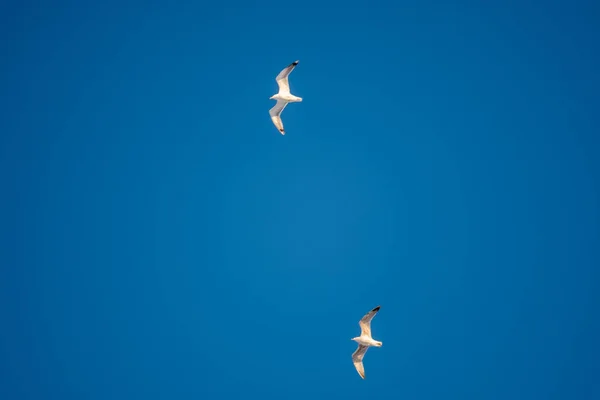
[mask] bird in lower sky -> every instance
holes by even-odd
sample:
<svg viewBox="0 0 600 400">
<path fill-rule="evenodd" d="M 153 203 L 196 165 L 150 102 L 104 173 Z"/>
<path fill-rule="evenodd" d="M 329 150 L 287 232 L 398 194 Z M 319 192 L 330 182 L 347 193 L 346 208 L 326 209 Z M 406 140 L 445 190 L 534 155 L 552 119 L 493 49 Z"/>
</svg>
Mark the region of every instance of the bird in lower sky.
<svg viewBox="0 0 600 400">
<path fill-rule="evenodd" d="M 376 315 L 381 306 L 377 306 L 366 314 L 359 322 L 359 325 L 361 329 L 361 336 L 350 339 L 358 343 L 358 347 L 352 355 L 352 359 L 355 367 L 361 378 L 365 379 L 365 375 L 363 363 L 363 358 L 369 347 L 382 347 L 382 342 L 373 339 L 371 335 L 371 320 Z"/>
</svg>

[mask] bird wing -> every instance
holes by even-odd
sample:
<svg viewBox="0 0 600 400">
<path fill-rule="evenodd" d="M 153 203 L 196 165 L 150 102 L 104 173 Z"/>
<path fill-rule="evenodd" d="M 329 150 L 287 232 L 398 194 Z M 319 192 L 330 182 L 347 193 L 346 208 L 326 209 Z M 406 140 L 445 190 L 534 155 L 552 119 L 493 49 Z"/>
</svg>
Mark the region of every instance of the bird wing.
<svg viewBox="0 0 600 400">
<path fill-rule="evenodd" d="M 276 80 L 278 84 L 279 88 L 279 93 L 290 93 L 288 78 L 289 75 L 298 63 L 299 61 L 297 60 L 289 65 L 285 68 L 277 75 Z"/>
<path fill-rule="evenodd" d="M 362 361 L 363 360 L 364 356 L 368 349 L 368 346 L 360 345 L 359 345 L 355 352 L 352 355 L 352 357 L 353 363 L 357 371 L 362 378 L 365 379 L 365 375 L 364 368 Z"/>
<path fill-rule="evenodd" d="M 371 333 L 370 324 L 372 319 L 379 310 L 381 306 L 377 306 L 366 314 L 359 322 L 359 323 L 361 330 L 361 336 L 366 336 L 371 337 Z"/>
<path fill-rule="evenodd" d="M 278 129 L 282 135 L 285 135 L 284 127 L 281 119 L 280 115 L 288 103 L 288 102 L 281 100 L 277 100 L 277 102 L 274 107 L 269 110 L 269 113 L 274 124 Z"/>
</svg>

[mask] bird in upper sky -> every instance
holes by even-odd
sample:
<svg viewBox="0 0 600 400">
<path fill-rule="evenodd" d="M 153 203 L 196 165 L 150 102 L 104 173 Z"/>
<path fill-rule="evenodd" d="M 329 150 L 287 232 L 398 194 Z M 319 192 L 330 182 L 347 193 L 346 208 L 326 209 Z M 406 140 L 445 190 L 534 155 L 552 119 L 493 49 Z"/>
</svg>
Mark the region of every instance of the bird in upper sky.
<svg viewBox="0 0 600 400">
<path fill-rule="evenodd" d="M 289 102 L 302 102 L 302 98 L 292 95 L 290 92 L 288 77 L 299 61 L 297 60 L 286 67 L 275 77 L 279 87 L 279 92 L 271 97 L 270 99 L 278 100 L 274 107 L 269 110 L 270 115 L 273 122 L 282 135 L 285 135 L 285 131 L 283 125 L 280 115 Z"/>
<path fill-rule="evenodd" d="M 361 378 L 365 379 L 365 375 L 363 363 L 362 361 L 368 348 L 373 346 L 378 347 L 382 347 L 382 342 L 374 340 L 371 335 L 371 329 L 370 325 L 372 319 L 380 309 L 379 305 L 366 314 L 359 322 L 359 325 L 361 329 L 361 336 L 350 339 L 358 343 L 358 347 L 352 355 L 353 363 Z"/>
</svg>

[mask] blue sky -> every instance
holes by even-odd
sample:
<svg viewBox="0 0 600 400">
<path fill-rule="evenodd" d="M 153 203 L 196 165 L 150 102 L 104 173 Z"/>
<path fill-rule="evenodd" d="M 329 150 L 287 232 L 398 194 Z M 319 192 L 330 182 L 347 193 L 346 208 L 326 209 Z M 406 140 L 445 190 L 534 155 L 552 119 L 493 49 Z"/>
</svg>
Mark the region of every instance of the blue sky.
<svg viewBox="0 0 600 400">
<path fill-rule="evenodd" d="M 0 394 L 2 399 L 357 399 L 600 399 L 598 293 L 600 207 L 598 33 L 600 6 L 592 1 L 511 1 L 498 4 L 471 1 L 325 2 L 109 2 L 4 2 L 0 7 L 0 106 L 0 180 L 4 195 L 0 197 Z M 269 119 L 277 72 L 297 58 L 301 62 L 291 75 L 291 91 L 305 100 L 284 110 L 285 136 L 280 135 Z M 361 380 L 351 363 L 360 316 L 378 304 L 383 307 L 373 321 L 373 337 L 384 342 L 365 356 L 366 380 Z"/>
</svg>

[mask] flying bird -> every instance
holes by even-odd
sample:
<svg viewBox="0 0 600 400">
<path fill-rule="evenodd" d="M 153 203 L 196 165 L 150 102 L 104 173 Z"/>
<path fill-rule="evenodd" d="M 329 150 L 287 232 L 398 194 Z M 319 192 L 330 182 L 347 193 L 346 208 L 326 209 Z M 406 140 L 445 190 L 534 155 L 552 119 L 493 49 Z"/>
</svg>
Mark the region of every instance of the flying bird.
<svg viewBox="0 0 600 400">
<path fill-rule="evenodd" d="M 269 110 L 270 115 L 273 122 L 282 135 L 285 135 L 285 131 L 283 125 L 280 115 L 289 102 L 302 102 L 302 98 L 292 95 L 290 92 L 288 77 L 299 61 L 297 60 L 286 67 L 275 77 L 279 87 L 279 92 L 271 97 L 270 99 L 278 100 L 274 107 Z"/>
<path fill-rule="evenodd" d="M 382 347 L 382 342 L 372 339 L 371 334 L 371 329 L 370 324 L 372 319 L 380 309 L 379 305 L 366 314 L 359 322 L 361 330 L 361 336 L 350 339 L 358 343 L 358 347 L 352 355 L 353 363 L 361 378 L 365 379 L 365 374 L 362 360 L 369 347 L 373 346 L 378 347 Z"/>
</svg>

